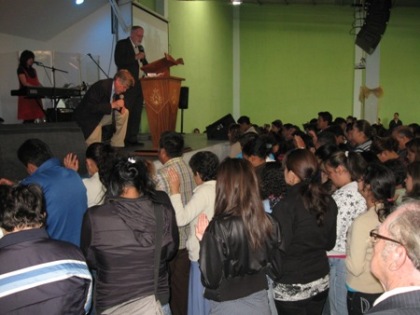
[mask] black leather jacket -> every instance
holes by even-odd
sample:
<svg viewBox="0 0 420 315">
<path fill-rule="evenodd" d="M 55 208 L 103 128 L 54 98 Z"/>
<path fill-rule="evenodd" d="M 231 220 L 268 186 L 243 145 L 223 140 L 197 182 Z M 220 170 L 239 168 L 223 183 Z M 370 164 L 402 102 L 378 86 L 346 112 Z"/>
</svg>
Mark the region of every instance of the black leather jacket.
<svg viewBox="0 0 420 315">
<path fill-rule="evenodd" d="M 249 245 L 247 234 L 241 217 L 225 216 L 219 216 L 213 218 L 206 231 L 200 244 L 200 256 L 199 263 L 202 274 L 202 282 L 206 289 L 204 295 L 208 299 L 219 301 L 233 300 L 244 297 L 267 288 L 267 284 L 266 273 L 274 278 L 278 278 L 281 273 L 280 269 L 283 253 L 281 246 L 281 236 L 279 226 L 272 218 L 268 216 L 273 223 L 274 227 L 271 237 L 267 239 L 265 246 L 257 250 L 253 250 Z"/>
</svg>

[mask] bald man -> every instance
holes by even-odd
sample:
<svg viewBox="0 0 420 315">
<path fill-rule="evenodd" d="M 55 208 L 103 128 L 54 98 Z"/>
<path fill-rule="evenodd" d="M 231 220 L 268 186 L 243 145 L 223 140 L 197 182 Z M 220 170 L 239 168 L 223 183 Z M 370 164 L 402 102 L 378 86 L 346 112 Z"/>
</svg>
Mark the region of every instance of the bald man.
<svg viewBox="0 0 420 315">
<path fill-rule="evenodd" d="M 374 251 L 371 263 L 371 269 L 374 276 L 378 278 L 386 291 L 375 301 L 374 306 L 367 314 L 384 315 L 392 314 L 409 315 L 420 314 L 420 201 L 413 200 L 402 204 L 381 224 L 377 230 L 371 231 L 371 236 L 374 243 Z"/>
</svg>

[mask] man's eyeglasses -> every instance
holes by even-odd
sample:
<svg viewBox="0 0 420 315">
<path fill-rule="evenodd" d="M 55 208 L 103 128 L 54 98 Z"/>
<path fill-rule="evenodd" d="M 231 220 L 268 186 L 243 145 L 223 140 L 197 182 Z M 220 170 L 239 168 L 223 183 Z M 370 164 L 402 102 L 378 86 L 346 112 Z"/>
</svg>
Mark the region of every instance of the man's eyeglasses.
<svg viewBox="0 0 420 315">
<path fill-rule="evenodd" d="M 398 244 L 404 247 L 404 244 L 403 244 L 399 241 L 383 236 L 379 234 L 378 234 L 376 229 L 372 230 L 371 230 L 369 234 L 370 236 L 373 240 L 373 242 L 377 242 L 378 239 L 382 239 L 388 241 Z"/>
</svg>

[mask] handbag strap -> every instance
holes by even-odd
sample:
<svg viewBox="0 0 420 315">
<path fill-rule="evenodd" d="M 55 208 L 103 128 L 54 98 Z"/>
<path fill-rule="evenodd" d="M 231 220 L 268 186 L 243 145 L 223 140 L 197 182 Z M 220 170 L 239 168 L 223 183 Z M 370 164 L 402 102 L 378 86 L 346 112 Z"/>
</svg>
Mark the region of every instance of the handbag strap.
<svg viewBox="0 0 420 315">
<path fill-rule="evenodd" d="M 154 270 L 154 291 L 156 299 L 157 299 L 157 291 L 158 281 L 160 262 L 162 240 L 163 226 L 163 212 L 159 210 L 157 204 L 154 203 L 154 210 L 156 222 L 156 237 L 155 241 Z"/>
</svg>

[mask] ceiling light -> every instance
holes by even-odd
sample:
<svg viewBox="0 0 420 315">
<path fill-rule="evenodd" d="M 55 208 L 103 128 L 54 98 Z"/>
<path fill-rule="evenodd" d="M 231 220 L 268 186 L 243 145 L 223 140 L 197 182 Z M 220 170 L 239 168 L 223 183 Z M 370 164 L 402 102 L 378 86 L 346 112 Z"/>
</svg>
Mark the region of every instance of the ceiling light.
<svg viewBox="0 0 420 315">
<path fill-rule="evenodd" d="M 242 4 L 242 0 L 233 0 L 231 1 L 233 5 L 238 5 Z"/>
<path fill-rule="evenodd" d="M 76 5 L 81 5 L 84 1 L 85 0 L 75 0 Z"/>
</svg>

